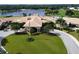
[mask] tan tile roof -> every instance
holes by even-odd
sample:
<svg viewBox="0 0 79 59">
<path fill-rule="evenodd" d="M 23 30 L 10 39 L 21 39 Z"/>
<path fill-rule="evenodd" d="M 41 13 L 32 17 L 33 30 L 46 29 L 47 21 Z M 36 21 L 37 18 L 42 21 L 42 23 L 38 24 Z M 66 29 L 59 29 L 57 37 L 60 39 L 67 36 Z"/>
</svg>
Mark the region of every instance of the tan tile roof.
<svg viewBox="0 0 79 59">
<path fill-rule="evenodd" d="M 51 21 L 55 22 L 53 18 L 54 17 L 46 16 L 39 16 L 33 15 L 35 16 L 30 16 L 22 17 L 12 17 L 4 18 L 0 18 L 0 22 L 4 22 L 9 21 L 23 23 L 21 22 L 25 22 L 25 25 L 23 25 L 28 27 L 29 25 L 29 21 L 27 19 L 30 17 L 31 18 L 30 22 L 30 26 L 33 27 L 41 27 L 43 25 L 41 24 L 49 21 Z M 42 19 L 43 19 L 43 20 L 42 21 Z"/>
<path fill-rule="evenodd" d="M 22 17 L 9 17 L 7 18 L 0 18 L 1 23 L 2 22 L 11 21 L 16 21 L 14 20 L 18 19 Z"/>
<path fill-rule="evenodd" d="M 50 21 L 55 22 L 54 18 L 52 17 L 54 16 L 41 16 L 42 19 L 44 19 L 43 22 L 46 22 Z"/>
<path fill-rule="evenodd" d="M 29 27 L 30 24 L 30 27 L 42 27 L 42 22 L 40 17 L 38 16 L 29 16 L 31 17 L 27 17 L 32 19 L 28 20 L 27 19 L 26 25 L 25 23 L 24 27 Z"/>
<path fill-rule="evenodd" d="M 79 18 L 76 18 L 64 17 L 64 21 L 65 19 L 68 24 L 70 23 L 75 24 L 79 24 Z"/>
</svg>

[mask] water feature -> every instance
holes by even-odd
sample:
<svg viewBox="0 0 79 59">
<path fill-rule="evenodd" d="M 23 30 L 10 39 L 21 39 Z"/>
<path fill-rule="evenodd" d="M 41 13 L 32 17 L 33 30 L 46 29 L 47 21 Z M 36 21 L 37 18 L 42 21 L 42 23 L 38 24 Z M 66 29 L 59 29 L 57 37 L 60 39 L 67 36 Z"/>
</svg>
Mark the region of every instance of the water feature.
<svg viewBox="0 0 79 59">
<path fill-rule="evenodd" d="M 30 15 L 35 14 L 37 14 L 41 16 L 44 16 L 45 14 L 45 10 L 43 9 L 21 9 L 14 12 L 12 12 L 2 13 L 0 11 L 0 16 L 23 16 L 23 12 L 24 13 L 27 15 L 32 14 Z"/>
</svg>

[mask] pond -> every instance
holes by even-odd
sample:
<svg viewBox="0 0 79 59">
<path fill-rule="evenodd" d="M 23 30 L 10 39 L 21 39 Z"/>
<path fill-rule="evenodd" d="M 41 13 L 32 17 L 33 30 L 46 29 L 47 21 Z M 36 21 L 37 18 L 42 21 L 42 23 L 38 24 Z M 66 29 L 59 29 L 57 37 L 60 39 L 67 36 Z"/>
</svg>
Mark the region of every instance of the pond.
<svg viewBox="0 0 79 59">
<path fill-rule="evenodd" d="M 0 11 L 0 16 L 23 16 L 23 12 L 24 13 L 27 15 L 32 14 L 30 15 L 37 14 L 41 16 L 44 16 L 45 14 L 45 10 L 43 9 L 21 9 L 19 10 L 18 10 L 14 12 L 7 12 L 1 13 Z"/>
</svg>

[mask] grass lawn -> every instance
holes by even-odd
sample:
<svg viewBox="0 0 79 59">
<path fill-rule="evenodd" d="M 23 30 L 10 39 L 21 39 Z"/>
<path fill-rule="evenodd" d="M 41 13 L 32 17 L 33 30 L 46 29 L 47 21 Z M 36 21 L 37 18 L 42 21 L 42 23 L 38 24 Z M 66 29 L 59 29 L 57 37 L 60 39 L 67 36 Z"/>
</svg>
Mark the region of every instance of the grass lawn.
<svg viewBox="0 0 79 59">
<path fill-rule="evenodd" d="M 6 45 L 4 47 L 9 53 L 14 54 L 21 54 L 19 53 L 26 54 L 63 54 L 67 53 L 67 51 L 61 39 L 57 36 L 45 34 L 41 34 L 33 36 L 34 40 L 35 41 L 29 42 L 27 41 L 28 35 L 23 35 L 25 34 L 20 35 L 16 35 L 15 34 L 11 35 L 5 38 L 7 41 Z"/>
<path fill-rule="evenodd" d="M 74 32 L 69 32 L 69 34 L 73 35 L 79 42 L 79 37 L 78 33 L 73 31 Z"/>
</svg>

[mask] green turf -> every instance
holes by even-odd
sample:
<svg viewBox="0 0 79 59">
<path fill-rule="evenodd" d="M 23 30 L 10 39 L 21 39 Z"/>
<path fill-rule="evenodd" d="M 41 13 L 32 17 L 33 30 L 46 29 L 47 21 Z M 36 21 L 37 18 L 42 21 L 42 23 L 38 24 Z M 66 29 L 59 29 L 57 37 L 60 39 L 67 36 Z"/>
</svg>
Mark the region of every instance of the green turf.
<svg viewBox="0 0 79 59">
<path fill-rule="evenodd" d="M 79 34 L 77 32 L 73 31 L 74 32 L 69 32 L 69 34 L 73 35 L 79 42 Z"/>
<path fill-rule="evenodd" d="M 31 42 L 28 42 L 27 40 L 28 36 L 26 35 L 18 35 L 12 34 L 14 35 L 11 35 L 5 38 L 8 40 L 8 44 L 7 42 L 5 46 L 4 46 L 7 51 L 12 54 L 15 53 L 13 54 L 17 53 L 30 54 L 63 54 L 67 53 L 67 51 L 61 39 L 57 36 L 50 35 L 46 34 L 42 34 L 34 36 L 33 37 L 35 40 Z"/>
</svg>

